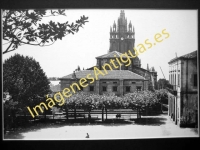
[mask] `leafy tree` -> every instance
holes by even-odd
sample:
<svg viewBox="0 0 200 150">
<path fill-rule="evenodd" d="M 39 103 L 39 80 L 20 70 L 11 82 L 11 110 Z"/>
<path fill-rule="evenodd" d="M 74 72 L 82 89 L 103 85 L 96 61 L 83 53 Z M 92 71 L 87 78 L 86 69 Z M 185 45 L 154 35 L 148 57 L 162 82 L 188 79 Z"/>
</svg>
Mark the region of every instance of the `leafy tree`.
<svg viewBox="0 0 200 150">
<path fill-rule="evenodd" d="M 158 98 L 157 97 L 156 93 L 152 91 L 138 91 L 140 92 L 135 92 L 126 94 L 124 97 L 127 99 L 129 99 L 129 102 L 127 101 L 129 103 L 129 107 L 133 109 L 138 109 L 143 111 L 150 110 L 156 111 L 157 110 L 161 108 L 159 107 L 158 109 L 158 106 L 160 106 L 160 103 Z"/>
<path fill-rule="evenodd" d="M 106 109 L 129 109 L 138 110 L 139 114 L 139 116 L 141 116 L 141 112 L 143 112 L 147 114 L 151 112 L 152 111 L 157 112 L 161 112 L 162 108 L 161 109 L 161 105 L 163 102 L 163 96 L 165 97 L 167 93 L 167 90 L 157 90 L 155 91 L 139 91 L 131 93 L 126 94 L 122 97 L 118 97 L 111 93 L 102 95 L 97 94 L 93 94 L 82 92 L 78 92 L 71 96 L 66 102 L 68 109 L 74 109 L 76 108 L 83 109 L 89 112 L 89 115 L 92 110 L 105 108 Z"/>
<path fill-rule="evenodd" d="M 164 79 L 159 79 L 157 83 L 158 89 L 169 89 L 167 88 L 172 89 L 172 85 L 170 84 L 168 80 Z"/>
<path fill-rule="evenodd" d="M 156 90 L 155 92 L 157 96 L 157 99 L 161 102 L 165 104 L 168 104 L 168 90 L 164 89 L 159 89 L 161 90 Z"/>
<path fill-rule="evenodd" d="M 38 9 L 34 10 L 24 9 L 17 9 L 15 10 L 3 10 L 3 18 L 2 16 L 3 24 L 3 40 L 8 41 L 4 44 L 8 44 L 8 46 L 4 52 L 3 50 L 3 54 L 16 50 L 18 47 L 24 44 L 32 45 L 37 46 L 47 46 L 52 44 L 59 39 L 62 40 L 62 38 L 66 36 L 68 34 L 78 32 L 80 27 L 84 27 L 83 26 L 87 21 L 88 17 L 83 16 L 74 23 L 70 24 L 67 20 L 65 23 L 56 23 L 52 21 L 48 23 L 41 23 L 42 19 L 45 17 L 53 16 L 57 16 L 61 15 L 66 16 L 65 12 L 66 11 L 62 9 L 54 10 L 50 10 Z"/>
<path fill-rule="evenodd" d="M 18 103 L 17 107 L 20 108 L 24 109 L 28 106 L 34 106 L 43 100 L 44 100 L 44 96 L 50 92 L 50 85 L 49 87 L 50 82 L 48 81 L 47 77 L 41 68 L 39 63 L 37 62 L 32 58 L 26 56 L 26 57 L 23 56 L 18 54 L 14 54 L 16 55 L 12 56 L 3 63 L 3 91 L 5 92 L 9 92 L 9 93 L 12 97 L 13 101 L 17 101 Z"/>
</svg>

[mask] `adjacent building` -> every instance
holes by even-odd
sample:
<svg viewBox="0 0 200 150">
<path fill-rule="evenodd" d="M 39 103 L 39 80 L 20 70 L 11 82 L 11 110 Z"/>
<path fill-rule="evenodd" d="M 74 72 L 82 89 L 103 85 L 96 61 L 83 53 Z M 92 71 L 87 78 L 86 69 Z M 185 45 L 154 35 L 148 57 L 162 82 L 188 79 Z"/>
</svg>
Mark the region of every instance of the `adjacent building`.
<svg viewBox="0 0 200 150">
<path fill-rule="evenodd" d="M 173 59 L 168 63 L 169 65 L 169 81 L 172 86 L 173 86 L 173 91 L 175 91 L 171 94 L 169 94 L 169 111 L 168 113 L 175 122 L 175 124 L 177 124 L 180 126 L 185 126 L 183 125 L 190 126 L 197 125 L 198 123 L 198 85 L 197 76 L 198 72 L 197 67 L 197 51 L 195 51 L 190 53 Z"/>
</svg>

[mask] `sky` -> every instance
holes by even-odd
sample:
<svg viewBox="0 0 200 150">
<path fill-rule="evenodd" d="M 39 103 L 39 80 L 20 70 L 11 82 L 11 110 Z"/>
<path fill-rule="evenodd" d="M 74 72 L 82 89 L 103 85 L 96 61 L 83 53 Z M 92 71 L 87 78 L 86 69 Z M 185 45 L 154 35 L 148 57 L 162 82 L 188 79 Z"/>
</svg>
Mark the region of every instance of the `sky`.
<svg viewBox="0 0 200 150">
<path fill-rule="evenodd" d="M 47 22 L 51 20 L 57 22 L 67 22 L 65 21 L 73 22 L 78 19 L 83 15 L 89 18 L 87 23 L 76 33 L 74 35 L 70 34 L 65 37 L 61 40 L 56 41 L 53 45 L 44 47 L 25 45 L 21 46 L 15 51 L 2 55 L 3 61 L 16 53 L 35 58 L 35 60 L 39 62 L 47 77 L 62 77 L 72 73 L 79 65 L 81 69 L 86 69 L 96 65 L 96 57 L 107 53 L 109 49 L 110 27 L 113 26 L 114 19 L 116 23 L 122 9 L 66 9 L 66 16 L 45 17 L 43 22 Z M 158 75 L 158 79 L 163 78 L 169 79 L 169 67 L 168 63 L 171 59 L 175 58 L 177 53 L 178 57 L 194 51 L 198 49 L 198 22 L 197 18 L 198 10 L 161 10 L 156 9 L 152 10 L 148 9 L 123 9 L 128 22 L 131 22 L 135 30 L 135 47 L 139 44 L 144 44 L 144 40 L 154 41 L 154 35 L 158 33 L 162 34 L 162 30 L 166 29 L 170 36 L 161 42 L 154 45 L 149 49 L 137 56 L 141 59 L 142 68 L 146 69 L 148 64 L 150 68 L 154 67 Z M 3 50 L 7 49 L 7 45 L 2 45 Z M 161 68 L 163 72 L 162 75 Z"/>
</svg>

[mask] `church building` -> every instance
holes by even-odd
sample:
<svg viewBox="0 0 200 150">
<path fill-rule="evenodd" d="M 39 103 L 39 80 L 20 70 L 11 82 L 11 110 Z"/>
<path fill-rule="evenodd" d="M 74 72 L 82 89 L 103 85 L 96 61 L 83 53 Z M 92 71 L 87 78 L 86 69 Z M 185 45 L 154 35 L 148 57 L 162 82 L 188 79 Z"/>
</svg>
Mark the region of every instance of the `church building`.
<svg viewBox="0 0 200 150">
<path fill-rule="evenodd" d="M 147 69 L 141 68 L 141 60 L 137 57 L 133 58 L 129 57 L 130 65 L 122 64 L 118 67 L 112 67 L 112 69 L 108 67 L 102 67 L 106 64 L 109 64 L 113 60 L 120 59 L 120 56 L 125 53 L 129 50 L 133 50 L 135 43 L 135 32 L 134 27 L 131 22 L 127 23 L 127 18 L 125 18 L 125 14 L 124 10 L 121 10 L 120 15 L 117 21 L 117 25 L 114 20 L 113 27 L 110 27 L 110 40 L 109 38 L 110 43 L 109 52 L 106 54 L 96 57 L 97 62 L 96 65 L 92 67 L 85 70 L 81 70 L 60 78 L 61 82 L 61 90 L 68 86 L 72 83 L 81 78 L 85 77 L 87 73 L 92 74 L 94 67 L 102 71 L 108 70 L 108 74 L 105 76 L 99 76 L 99 80 L 94 83 L 88 87 L 81 89 L 86 92 L 102 94 L 108 92 L 112 92 L 119 96 L 122 96 L 127 93 L 136 91 L 141 90 L 151 90 L 155 89 L 157 80 L 157 73 L 153 66 L 150 70 L 147 63 Z M 116 62 L 111 65 L 115 66 Z M 134 51 L 131 52 L 135 55 Z"/>
</svg>

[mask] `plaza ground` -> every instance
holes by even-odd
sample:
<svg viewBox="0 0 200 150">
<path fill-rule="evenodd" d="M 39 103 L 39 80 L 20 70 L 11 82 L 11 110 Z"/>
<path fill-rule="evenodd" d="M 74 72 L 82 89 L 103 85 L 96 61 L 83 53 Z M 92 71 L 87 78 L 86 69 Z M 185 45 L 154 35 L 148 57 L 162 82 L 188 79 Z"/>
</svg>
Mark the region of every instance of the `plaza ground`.
<svg viewBox="0 0 200 150">
<path fill-rule="evenodd" d="M 125 119 L 125 123 L 116 123 L 116 122 L 101 124 L 103 123 L 83 123 L 63 124 L 55 123 L 37 124 L 37 126 L 30 127 L 27 131 L 23 129 L 15 131 L 11 131 L 5 134 L 4 140 L 10 139 L 37 140 L 79 140 L 102 139 L 129 139 L 152 138 L 157 138 L 192 137 L 198 137 L 198 132 L 196 128 L 180 128 L 179 126 L 175 125 L 173 121 L 169 117 L 166 113 L 161 115 L 151 116 L 142 116 L 142 119 L 139 120 L 135 119 Z M 85 138 L 86 137 L 86 133 L 88 133 L 90 137 L 89 139 Z"/>
</svg>

